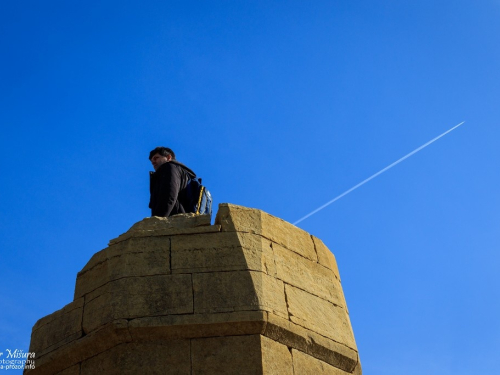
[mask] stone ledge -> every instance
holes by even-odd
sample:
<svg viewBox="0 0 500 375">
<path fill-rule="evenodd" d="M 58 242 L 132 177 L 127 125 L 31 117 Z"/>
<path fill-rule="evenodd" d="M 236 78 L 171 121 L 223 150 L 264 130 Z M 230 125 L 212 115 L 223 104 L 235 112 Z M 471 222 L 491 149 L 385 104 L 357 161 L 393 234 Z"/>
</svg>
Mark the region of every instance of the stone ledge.
<svg viewBox="0 0 500 375">
<path fill-rule="evenodd" d="M 191 213 L 170 216 L 172 217 L 159 217 L 155 216 L 146 218 L 141 221 L 134 224 L 128 231 L 114 239 L 109 241 L 109 246 L 133 237 L 161 236 L 181 234 L 211 232 L 220 231 L 220 226 L 210 226 L 211 220 L 210 215 L 198 215 Z"/>
<path fill-rule="evenodd" d="M 172 315 L 140 318 L 129 320 L 122 319 L 113 321 L 93 332 L 49 353 L 36 358 L 36 368 L 25 373 L 32 375 L 39 375 L 52 374 L 61 371 L 120 344 L 132 342 L 149 342 L 161 340 L 170 340 L 253 335 L 262 335 L 279 343 L 307 354 L 341 370 L 351 373 L 358 367 L 358 355 L 356 351 L 287 320 L 268 312 L 262 311 L 242 311 L 229 313 Z"/>
</svg>

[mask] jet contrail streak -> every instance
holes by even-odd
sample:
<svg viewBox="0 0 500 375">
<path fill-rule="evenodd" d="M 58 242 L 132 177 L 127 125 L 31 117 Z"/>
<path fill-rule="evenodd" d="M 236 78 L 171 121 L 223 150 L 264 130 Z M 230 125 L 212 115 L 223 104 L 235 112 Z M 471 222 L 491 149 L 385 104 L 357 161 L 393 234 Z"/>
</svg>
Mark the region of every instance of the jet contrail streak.
<svg viewBox="0 0 500 375">
<path fill-rule="evenodd" d="M 309 217 L 315 214 L 328 206 L 356 189 L 393 167 L 426 147 L 433 143 L 439 139 L 452 131 L 462 125 L 466 121 L 464 121 L 424 144 L 383 169 L 364 180 L 346 191 L 318 208 L 293 223 L 295 225 L 299 223 Z"/>
</svg>

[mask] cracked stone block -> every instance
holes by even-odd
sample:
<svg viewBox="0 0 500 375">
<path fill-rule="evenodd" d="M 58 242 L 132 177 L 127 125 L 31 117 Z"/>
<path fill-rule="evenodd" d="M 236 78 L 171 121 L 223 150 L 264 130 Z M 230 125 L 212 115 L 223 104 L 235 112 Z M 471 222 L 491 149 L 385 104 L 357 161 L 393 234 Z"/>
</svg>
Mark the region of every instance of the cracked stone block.
<svg viewBox="0 0 500 375">
<path fill-rule="evenodd" d="M 334 255 L 319 238 L 315 237 L 316 236 L 311 236 L 313 240 L 318 257 L 318 263 L 332 270 L 340 282 L 340 277 L 338 268 L 336 260 Z"/>
<path fill-rule="evenodd" d="M 285 285 L 285 289 L 290 317 L 291 321 L 331 339 L 344 344 L 352 349 L 356 349 L 356 347 L 348 314 L 345 309 L 330 302 L 299 289 L 289 285 Z"/>
<path fill-rule="evenodd" d="M 273 245 L 278 278 L 289 284 L 332 302 L 337 305 L 343 306 L 344 302 L 344 298 L 339 280 L 335 276 L 333 271 L 322 266 L 315 262 L 301 256 L 279 245 Z"/>
<path fill-rule="evenodd" d="M 320 374 L 329 375 L 345 375 L 349 374 L 349 373 L 328 364 L 320 360 L 306 354 L 298 350 L 292 349 L 293 365 L 294 369 L 297 374 L 306 375 L 316 375 Z"/>
</svg>

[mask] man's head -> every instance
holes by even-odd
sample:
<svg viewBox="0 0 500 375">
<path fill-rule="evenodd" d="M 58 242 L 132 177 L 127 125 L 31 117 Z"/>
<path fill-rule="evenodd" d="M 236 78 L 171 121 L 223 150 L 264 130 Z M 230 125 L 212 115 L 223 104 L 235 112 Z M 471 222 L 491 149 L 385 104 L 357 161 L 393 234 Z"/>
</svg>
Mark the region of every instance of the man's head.
<svg viewBox="0 0 500 375">
<path fill-rule="evenodd" d="M 149 155 L 149 159 L 151 162 L 155 170 L 156 171 L 159 167 L 165 163 L 175 159 L 175 153 L 170 148 L 162 147 L 156 147 L 155 149 L 151 151 Z"/>
</svg>

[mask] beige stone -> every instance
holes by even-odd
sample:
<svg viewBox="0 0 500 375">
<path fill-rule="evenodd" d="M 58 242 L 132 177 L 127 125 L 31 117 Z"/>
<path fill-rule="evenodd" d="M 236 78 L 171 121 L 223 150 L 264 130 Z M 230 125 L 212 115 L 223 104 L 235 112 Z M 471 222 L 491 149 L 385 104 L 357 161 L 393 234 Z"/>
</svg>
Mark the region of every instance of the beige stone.
<svg viewBox="0 0 500 375">
<path fill-rule="evenodd" d="M 288 320 L 269 313 L 267 319 L 264 335 L 291 348 L 297 349 L 333 366 L 348 372 L 352 372 L 358 361 L 357 351 L 348 347 L 343 344 L 328 338 L 292 322 Z"/>
<path fill-rule="evenodd" d="M 192 339 L 192 375 L 252 375 L 263 374 L 260 335 L 249 335 L 245 336 L 232 336 L 196 339 Z"/>
<path fill-rule="evenodd" d="M 197 339 L 192 339 L 192 353 L 193 375 L 240 375 L 250 374 L 287 375 L 293 375 L 293 371 L 291 354 L 287 347 L 268 338 L 260 335 L 248 335 L 246 336 L 232 336 Z"/>
<path fill-rule="evenodd" d="M 306 232 L 283 220 L 261 211 L 240 206 L 225 203 L 220 204 L 215 223 L 221 225 L 221 231 L 235 231 L 253 233 L 258 234 L 295 252 L 302 256 L 317 262 L 317 256 L 311 236 Z"/>
<path fill-rule="evenodd" d="M 326 246 L 320 239 L 314 236 L 310 236 L 312 237 L 317 254 L 318 258 L 318 263 L 332 270 L 340 282 L 340 276 L 336 260 L 334 255 Z"/>
<path fill-rule="evenodd" d="M 116 346 L 113 348 L 83 362 L 81 368 L 81 375 L 93 375 L 98 374 L 115 375 L 135 375 L 140 374 L 157 375 L 191 375 L 190 344 L 189 340 L 166 340 L 146 343 L 127 343 Z"/>
<path fill-rule="evenodd" d="M 37 357 L 42 355 L 81 337 L 82 331 L 83 297 L 67 305 L 62 309 L 55 312 L 39 320 L 33 328 L 32 333 L 29 352 L 36 352 Z"/>
<path fill-rule="evenodd" d="M 170 252 L 168 251 L 150 251 L 135 253 L 130 252 L 120 255 L 114 256 L 98 264 L 86 272 L 83 272 L 78 275 L 75 291 L 75 297 L 83 296 L 93 291 L 111 281 L 126 277 L 160 275 L 166 275 L 171 273 L 170 268 Z"/>
<path fill-rule="evenodd" d="M 281 375 L 294 375 L 294 371 L 292 363 L 292 357 L 288 347 L 264 336 L 260 336 L 261 344 L 263 374 L 270 375 L 278 374 Z"/>
<path fill-rule="evenodd" d="M 296 374 L 305 375 L 345 375 L 349 374 L 348 372 L 341 370 L 322 361 L 295 349 L 292 349 L 293 364 L 294 370 Z"/>
<path fill-rule="evenodd" d="M 94 254 L 84 267 L 78 274 L 85 273 L 97 265 L 112 257 L 120 256 L 127 253 L 157 252 L 162 251 L 169 251 L 170 247 L 170 241 L 168 236 L 163 236 L 159 237 L 147 237 L 131 238 L 118 243 L 109 245 L 108 247 Z"/>
<path fill-rule="evenodd" d="M 348 314 L 344 308 L 335 305 L 325 300 L 289 285 L 285 285 L 285 289 L 290 317 L 291 321 L 343 344 L 355 350 L 356 348 Z"/>
<path fill-rule="evenodd" d="M 273 247 L 275 258 L 275 262 L 277 273 L 277 277 L 285 282 L 310 293 L 332 302 L 337 305 L 344 306 L 344 300 L 340 283 L 332 271 L 322 266 L 315 262 L 301 256 L 275 243 Z"/>
<path fill-rule="evenodd" d="M 138 317 L 193 313 L 193 292 L 191 275 L 158 275 L 156 276 L 131 277 L 113 281 L 96 290 L 85 297 L 85 307 L 83 319 L 83 328 L 85 333 L 89 333 L 100 326 L 117 319 L 129 319 Z"/>
<path fill-rule="evenodd" d="M 254 270 L 264 272 L 274 276 L 276 272 L 270 241 L 260 236 L 254 234 L 234 232 L 223 232 L 214 234 L 202 234 L 186 236 L 178 236 L 172 237 L 172 245 L 171 249 L 172 259 L 172 273 L 188 273 L 222 271 L 243 270 Z"/>
<path fill-rule="evenodd" d="M 220 272 L 193 274 L 194 297 L 195 309 L 195 313 L 210 313 L 252 310 L 258 310 L 269 311 L 284 317 L 288 316 L 284 294 L 283 283 L 280 281 L 262 272 L 248 271 L 231 271 L 229 272 Z"/>
</svg>

